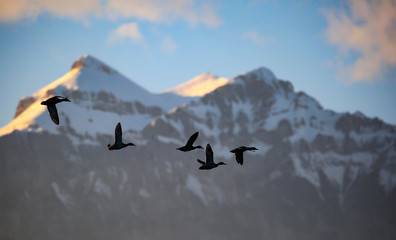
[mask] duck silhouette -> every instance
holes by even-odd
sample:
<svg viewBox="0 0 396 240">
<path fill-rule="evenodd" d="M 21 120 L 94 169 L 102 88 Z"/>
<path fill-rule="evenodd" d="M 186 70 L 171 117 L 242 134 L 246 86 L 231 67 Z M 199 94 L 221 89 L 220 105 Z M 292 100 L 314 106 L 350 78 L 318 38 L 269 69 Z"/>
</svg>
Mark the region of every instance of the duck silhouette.
<svg viewBox="0 0 396 240">
<path fill-rule="evenodd" d="M 116 125 L 115 132 L 115 142 L 112 144 L 108 144 L 107 146 L 109 151 L 112 150 L 118 150 L 124 148 L 128 146 L 136 146 L 135 144 L 131 143 L 126 143 L 126 144 L 122 142 L 122 130 L 120 122 Z"/>
<path fill-rule="evenodd" d="M 72 102 L 66 97 L 59 96 L 55 96 L 41 102 L 41 105 L 46 105 L 47 107 L 47 109 L 53 122 L 57 125 L 59 125 L 59 118 L 57 110 L 56 105 L 57 104 L 64 101 L 68 102 Z"/>
<path fill-rule="evenodd" d="M 230 152 L 235 154 L 237 163 L 241 165 L 243 165 L 243 152 L 248 151 L 253 151 L 258 150 L 257 148 L 253 147 L 240 146 L 240 147 L 230 150 Z"/>
<path fill-rule="evenodd" d="M 177 150 L 179 150 L 185 152 L 193 150 L 199 148 L 199 149 L 203 149 L 203 147 L 201 146 L 193 146 L 193 144 L 196 140 L 198 138 L 199 132 L 197 132 L 193 134 L 188 140 L 185 146 L 177 148 Z"/>
<path fill-rule="evenodd" d="M 220 165 L 226 165 L 224 162 L 214 163 L 214 155 L 211 147 L 210 144 L 207 144 L 206 149 L 206 162 L 203 161 L 199 159 L 197 159 L 198 162 L 202 164 L 199 168 L 201 170 L 207 170 L 218 167 Z"/>
</svg>

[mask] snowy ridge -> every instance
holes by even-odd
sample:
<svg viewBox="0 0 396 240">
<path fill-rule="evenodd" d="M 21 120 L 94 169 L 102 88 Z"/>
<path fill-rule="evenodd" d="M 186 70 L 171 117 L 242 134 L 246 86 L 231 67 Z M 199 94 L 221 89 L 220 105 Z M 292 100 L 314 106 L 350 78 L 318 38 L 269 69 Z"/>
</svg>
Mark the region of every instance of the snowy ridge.
<svg viewBox="0 0 396 240">
<path fill-rule="evenodd" d="M 65 131 L 69 133 L 69 137 L 77 144 L 95 144 L 97 134 L 113 134 L 116 122 L 121 122 L 126 135 L 139 131 L 152 120 L 163 113 L 190 100 L 191 98 L 178 96 L 174 94 L 154 94 L 149 92 L 128 79 L 102 62 L 91 56 L 85 55 L 75 62 L 69 72 L 57 80 L 36 92 L 30 97 L 22 99 L 18 107 L 16 115 L 12 122 L 0 130 L 0 136 L 10 133 L 15 130 L 40 132 L 45 131 L 55 134 Z M 40 102 L 54 95 L 68 96 L 72 103 L 61 103 L 57 105 L 60 122 L 59 127 L 52 123 L 46 108 Z"/>
<path fill-rule="evenodd" d="M 125 101 L 139 101 L 147 106 L 159 106 L 165 110 L 168 110 L 175 107 L 175 103 L 166 101 L 167 100 L 160 96 L 149 92 L 105 64 L 99 60 L 89 55 L 85 55 L 78 59 L 72 66 L 72 68 L 69 73 L 38 91 L 32 96 L 37 98 L 47 94 L 47 92 L 52 90 L 57 93 L 70 92 L 77 90 L 81 92 L 97 93 L 104 92 L 112 93 L 117 99 L 121 99 Z M 178 105 L 184 102 L 182 101 L 176 105 Z"/>
<path fill-rule="evenodd" d="M 227 78 L 219 77 L 212 73 L 205 73 L 194 78 L 180 85 L 166 91 L 164 92 L 169 93 L 174 93 L 181 96 L 197 97 L 202 96 L 213 91 L 214 90 L 228 83 L 229 81 Z"/>
</svg>

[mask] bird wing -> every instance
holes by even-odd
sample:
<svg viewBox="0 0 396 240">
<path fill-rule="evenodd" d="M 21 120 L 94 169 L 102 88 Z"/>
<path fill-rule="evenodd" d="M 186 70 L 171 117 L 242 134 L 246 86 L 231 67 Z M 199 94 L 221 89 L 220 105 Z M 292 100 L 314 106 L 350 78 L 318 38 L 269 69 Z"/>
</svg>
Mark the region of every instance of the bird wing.
<svg viewBox="0 0 396 240">
<path fill-rule="evenodd" d="M 199 132 L 197 132 L 193 134 L 189 139 L 186 144 L 187 145 L 188 145 L 192 146 L 193 144 L 196 140 L 199 134 Z"/>
<path fill-rule="evenodd" d="M 235 154 L 237 163 L 241 165 L 243 165 L 243 152 L 241 151 L 236 151 Z"/>
<path fill-rule="evenodd" d="M 61 96 L 54 96 L 48 99 L 47 100 L 49 104 L 56 104 L 62 101 L 60 100 Z"/>
<path fill-rule="evenodd" d="M 206 164 L 212 164 L 214 163 L 213 156 L 214 155 L 211 147 L 210 144 L 207 144 L 206 149 Z"/>
<path fill-rule="evenodd" d="M 51 104 L 46 106 L 48 107 L 47 108 L 51 118 L 53 122 L 57 125 L 59 125 L 59 118 L 56 106 L 54 105 L 56 104 Z"/>
<path fill-rule="evenodd" d="M 200 164 L 205 165 L 205 162 L 199 159 L 196 160 L 200 163 Z"/>
<path fill-rule="evenodd" d="M 115 143 L 119 142 L 120 144 L 122 141 L 122 130 L 121 125 L 122 124 L 118 123 L 115 129 Z"/>
</svg>

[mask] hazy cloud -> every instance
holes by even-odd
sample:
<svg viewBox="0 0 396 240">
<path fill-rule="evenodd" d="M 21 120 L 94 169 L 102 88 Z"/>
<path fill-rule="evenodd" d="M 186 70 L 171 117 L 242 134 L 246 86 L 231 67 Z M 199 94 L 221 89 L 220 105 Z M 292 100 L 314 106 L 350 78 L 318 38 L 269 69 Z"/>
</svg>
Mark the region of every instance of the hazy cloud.
<svg viewBox="0 0 396 240">
<path fill-rule="evenodd" d="M 324 13 L 328 23 L 328 27 L 326 34 L 329 42 L 339 48 L 340 52 L 340 58 L 336 65 L 339 69 L 344 79 L 349 79 L 353 81 L 373 81 L 383 78 L 385 72 L 391 68 L 396 67 L 396 0 L 352 0 L 348 2 L 348 9 L 336 10 L 325 10 Z M 351 54 L 356 54 L 359 56 L 351 62 Z"/>
<path fill-rule="evenodd" d="M 138 25 L 137 23 L 133 22 L 131 23 L 123 24 L 110 34 L 109 38 L 109 42 L 112 43 L 116 42 L 117 41 L 125 39 L 129 39 L 133 41 L 134 42 L 138 42 L 143 40 L 143 37 L 139 30 Z"/>
<path fill-rule="evenodd" d="M 153 0 L 109 0 L 108 3 L 107 9 L 110 15 L 115 18 L 122 17 L 128 18 L 133 17 L 154 22 L 172 22 L 178 19 L 181 19 L 193 25 L 200 23 L 206 24 L 207 26 L 216 27 L 221 24 L 221 20 L 217 15 L 214 8 L 211 5 L 203 4 L 199 6 L 195 4 L 194 0 L 169 0 L 165 1 Z"/>
<path fill-rule="evenodd" d="M 163 41 L 161 45 L 162 50 L 166 53 L 171 54 L 176 50 L 178 46 L 177 45 L 170 36 L 166 36 Z"/>
<path fill-rule="evenodd" d="M 246 32 L 243 34 L 243 38 L 248 39 L 258 44 L 263 45 L 265 45 L 276 42 L 275 41 L 274 38 L 270 37 L 266 37 L 259 34 L 258 32 L 254 31 L 249 31 L 251 32 Z"/>
<path fill-rule="evenodd" d="M 129 19 L 133 18 L 143 20 L 154 22 L 165 22 L 169 23 L 180 19 L 192 25 L 201 23 L 211 27 L 216 27 L 220 25 L 222 21 L 218 16 L 214 7 L 208 3 L 202 3 L 198 4 L 193 0 L 169 0 L 165 1 L 155 0 L 108 0 L 106 1 L 100 0 L 6 0 L 0 0 L 0 21 L 7 22 L 13 22 L 28 18 L 35 18 L 43 12 L 47 12 L 57 17 L 66 17 L 84 20 L 90 15 L 94 15 L 101 18 L 124 19 Z"/>
</svg>

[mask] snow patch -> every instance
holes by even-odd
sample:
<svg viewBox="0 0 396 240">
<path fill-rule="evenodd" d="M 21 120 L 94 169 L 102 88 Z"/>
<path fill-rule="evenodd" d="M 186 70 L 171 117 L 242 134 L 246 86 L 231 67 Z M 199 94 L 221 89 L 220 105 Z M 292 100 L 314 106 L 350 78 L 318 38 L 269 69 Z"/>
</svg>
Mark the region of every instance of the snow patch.
<svg viewBox="0 0 396 240">
<path fill-rule="evenodd" d="M 140 189 L 139 191 L 139 195 L 146 198 L 150 198 L 151 196 L 151 194 L 145 189 Z"/>
<path fill-rule="evenodd" d="M 342 185 L 343 179 L 344 177 L 345 167 L 341 165 L 327 164 L 323 169 L 324 172 L 328 179 L 337 186 L 341 187 Z"/>
<path fill-rule="evenodd" d="M 376 158 L 376 154 L 358 152 L 353 154 L 343 155 L 333 152 L 328 152 L 324 153 L 318 152 L 312 152 L 309 157 L 310 158 L 304 160 L 295 154 L 291 155 L 294 163 L 296 175 L 300 176 L 306 179 L 316 187 L 320 186 L 318 171 L 322 170 L 326 177 L 336 186 L 338 186 L 340 190 L 347 186 L 342 185 L 344 181 L 346 167 L 349 165 L 348 180 L 352 182 L 356 179 L 358 173 L 367 174 L 371 171 L 371 166 Z"/>
<path fill-rule="evenodd" d="M 270 178 L 271 181 L 276 179 L 282 176 L 283 175 L 281 171 L 277 170 L 276 170 L 272 172 L 271 171 Z"/>
<path fill-rule="evenodd" d="M 125 184 L 126 184 L 128 179 L 128 175 L 126 171 L 124 169 L 120 169 L 121 175 L 121 182 L 119 186 L 119 189 L 121 192 L 124 188 Z"/>
<path fill-rule="evenodd" d="M 218 202 L 219 204 L 220 202 L 220 204 L 224 202 L 225 197 L 223 192 L 220 188 L 216 187 L 213 188 L 214 192 L 214 193 Z"/>
<path fill-rule="evenodd" d="M 170 174 L 172 174 L 172 164 L 170 162 L 166 161 L 165 163 L 166 167 L 166 171 Z"/>
<path fill-rule="evenodd" d="M 111 187 L 104 182 L 101 178 L 98 178 L 95 183 L 94 186 L 94 191 L 99 194 L 103 194 L 110 198 L 112 197 L 112 194 Z"/>
<path fill-rule="evenodd" d="M 318 174 L 316 170 L 317 169 L 303 167 L 302 161 L 299 157 L 294 154 L 292 154 L 293 164 L 294 162 L 295 173 L 296 175 L 306 179 L 307 180 L 313 185 L 317 188 L 321 187 L 320 186 L 320 183 Z"/>
<path fill-rule="evenodd" d="M 197 196 L 198 196 L 205 205 L 207 205 L 207 200 L 202 190 L 202 186 L 198 179 L 194 176 L 195 175 L 188 174 L 186 182 L 186 188 L 188 189 Z"/>
<path fill-rule="evenodd" d="M 96 171 L 90 171 L 88 175 L 88 181 L 91 185 L 94 181 L 94 178 L 96 173 L 94 172 Z"/>
<path fill-rule="evenodd" d="M 380 183 L 383 187 L 386 192 L 390 192 L 396 185 L 396 173 L 391 173 L 393 172 L 383 169 L 381 169 L 379 177 L 379 181 Z"/>
<path fill-rule="evenodd" d="M 72 196 L 69 194 L 64 190 L 62 190 L 56 182 L 52 182 L 51 185 L 57 197 L 65 207 L 69 208 L 73 206 L 74 204 Z"/>
<path fill-rule="evenodd" d="M 182 143 L 180 140 L 173 138 L 160 135 L 158 135 L 157 138 L 160 141 L 166 143 L 172 143 L 177 145 L 184 146 L 185 143 Z"/>
</svg>

